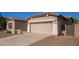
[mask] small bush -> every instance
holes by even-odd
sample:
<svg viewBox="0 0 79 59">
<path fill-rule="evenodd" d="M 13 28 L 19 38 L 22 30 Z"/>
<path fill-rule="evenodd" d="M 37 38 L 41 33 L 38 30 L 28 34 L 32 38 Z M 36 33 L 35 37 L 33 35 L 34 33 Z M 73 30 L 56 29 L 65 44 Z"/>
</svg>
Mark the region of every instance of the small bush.
<svg viewBox="0 0 79 59">
<path fill-rule="evenodd" d="M 74 25 L 79 23 L 79 20 L 75 18 L 72 19 L 73 23 L 72 21 L 73 25 Z"/>
<path fill-rule="evenodd" d="M 7 30 L 7 33 L 11 33 L 12 32 Z"/>
</svg>

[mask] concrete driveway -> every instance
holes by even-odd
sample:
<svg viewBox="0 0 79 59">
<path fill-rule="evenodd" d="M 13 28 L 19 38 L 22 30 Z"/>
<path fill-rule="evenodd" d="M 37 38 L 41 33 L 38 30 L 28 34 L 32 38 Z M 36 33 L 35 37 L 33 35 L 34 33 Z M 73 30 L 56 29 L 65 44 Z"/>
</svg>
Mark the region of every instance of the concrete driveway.
<svg viewBox="0 0 79 59">
<path fill-rule="evenodd" d="M 34 43 L 47 37 L 51 35 L 40 34 L 32 33 L 23 33 L 25 34 L 20 34 L 12 36 L 1 38 L 0 39 L 0 46 L 26 46 L 30 45 Z"/>
</svg>

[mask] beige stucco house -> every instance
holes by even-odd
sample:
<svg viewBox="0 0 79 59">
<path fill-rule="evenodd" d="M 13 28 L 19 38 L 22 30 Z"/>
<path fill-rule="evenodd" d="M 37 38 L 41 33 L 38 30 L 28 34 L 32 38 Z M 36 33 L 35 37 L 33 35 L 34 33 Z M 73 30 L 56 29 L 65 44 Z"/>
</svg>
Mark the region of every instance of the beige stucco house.
<svg viewBox="0 0 79 59">
<path fill-rule="evenodd" d="M 7 30 L 11 31 L 13 33 L 17 32 L 15 31 L 19 29 L 21 30 L 24 31 L 31 33 L 35 33 L 46 34 L 58 36 L 59 35 L 71 35 L 73 31 L 71 33 L 72 27 L 72 20 L 70 18 L 72 17 L 62 16 L 64 15 L 53 14 L 48 13 L 44 14 L 40 14 L 31 16 L 28 18 L 25 19 L 27 20 L 22 20 L 15 18 L 8 18 L 7 26 Z"/>
<path fill-rule="evenodd" d="M 27 28 L 27 24 L 25 20 L 23 20 L 16 18 L 12 18 L 10 17 L 6 19 L 8 20 L 7 23 L 7 27 L 6 28 L 7 30 L 12 32 L 13 33 L 14 33 L 18 30 L 24 31 L 28 30 L 25 28 Z"/>
<path fill-rule="evenodd" d="M 66 17 L 61 15 L 46 13 L 48 14 L 41 14 L 32 16 L 26 19 L 28 24 L 27 25 L 27 32 L 40 33 L 44 34 L 57 35 L 55 36 L 61 35 L 65 35 L 66 31 L 66 30 L 65 26 L 68 25 L 72 25 L 72 19 L 71 21 L 70 17 Z"/>
</svg>

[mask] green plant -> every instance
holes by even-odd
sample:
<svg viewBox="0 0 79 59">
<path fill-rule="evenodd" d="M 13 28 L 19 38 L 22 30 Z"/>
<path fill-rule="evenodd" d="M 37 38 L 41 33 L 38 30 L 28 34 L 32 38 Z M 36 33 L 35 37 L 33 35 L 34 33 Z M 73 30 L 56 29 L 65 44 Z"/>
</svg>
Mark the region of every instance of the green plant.
<svg viewBox="0 0 79 59">
<path fill-rule="evenodd" d="M 74 25 L 79 23 L 79 19 L 75 18 L 73 18 L 72 21 L 73 25 Z"/>
<path fill-rule="evenodd" d="M 0 15 L 0 26 L 2 29 L 6 29 L 6 21 L 7 23 L 6 18 L 4 18 L 4 17 Z"/>
</svg>

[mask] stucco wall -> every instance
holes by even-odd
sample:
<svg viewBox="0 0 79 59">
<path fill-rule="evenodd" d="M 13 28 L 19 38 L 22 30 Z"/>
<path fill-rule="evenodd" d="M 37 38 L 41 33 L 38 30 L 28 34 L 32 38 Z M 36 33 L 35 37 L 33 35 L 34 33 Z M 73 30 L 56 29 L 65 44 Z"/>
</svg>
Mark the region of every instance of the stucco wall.
<svg viewBox="0 0 79 59">
<path fill-rule="evenodd" d="M 76 24 L 75 27 L 75 37 L 79 37 L 79 24 Z"/>
<path fill-rule="evenodd" d="M 33 21 L 44 20 L 49 20 L 47 19 L 51 20 L 52 18 L 52 20 L 57 18 L 58 17 L 51 16 L 47 16 L 45 17 L 33 18 L 29 20 Z"/>
<path fill-rule="evenodd" d="M 23 21 L 15 21 L 15 30 L 20 29 L 26 31 L 27 29 L 27 22 Z"/>
<path fill-rule="evenodd" d="M 28 28 L 29 26 L 28 31 L 29 33 L 31 29 L 32 32 L 42 33 L 46 33 L 54 35 L 58 35 L 58 30 L 57 17 L 49 16 L 45 17 L 33 18 L 28 21 L 28 26 L 29 24 Z M 44 23 L 47 22 L 49 23 Z M 31 22 L 31 27 L 30 25 Z M 36 24 L 32 24 L 35 23 L 36 23 Z M 41 22 L 43 23 L 40 23 Z M 38 23 L 39 24 L 37 24 L 37 23 Z M 30 29 L 29 30 L 29 28 L 30 28 Z"/>
<path fill-rule="evenodd" d="M 59 30 L 58 31 L 59 35 L 65 35 L 65 20 L 64 20 L 60 18 L 57 19 L 58 23 L 58 28 Z M 62 29 L 62 27 L 63 27 L 63 28 Z"/>
<path fill-rule="evenodd" d="M 27 22 L 23 21 L 22 21 L 10 20 L 12 21 L 8 21 L 7 24 L 7 30 L 13 32 L 11 33 L 16 33 L 14 32 L 18 29 L 25 31 L 27 30 Z M 12 23 L 12 28 L 9 28 L 9 23 Z"/>
<path fill-rule="evenodd" d="M 65 26 L 66 28 L 66 36 L 74 36 L 75 30 L 75 29 L 74 25 L 67 25 Z M 77 28 L 76 27 L 76 29 L 77 29 Z M 76 31 L 76 33 L 77 33 L 77 32 Z"/>
<path fill-rule="evenodd" d="M 12 32 L 13 34 L 15 30 L 15 22 L 13 21 L 8 21 L 7 24 L 7 30 Z M 9 28 L 9 23 L 12 23 L 12 28 Z"/>
</svg>

